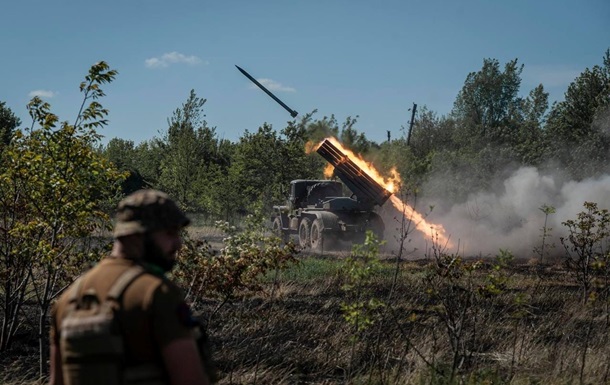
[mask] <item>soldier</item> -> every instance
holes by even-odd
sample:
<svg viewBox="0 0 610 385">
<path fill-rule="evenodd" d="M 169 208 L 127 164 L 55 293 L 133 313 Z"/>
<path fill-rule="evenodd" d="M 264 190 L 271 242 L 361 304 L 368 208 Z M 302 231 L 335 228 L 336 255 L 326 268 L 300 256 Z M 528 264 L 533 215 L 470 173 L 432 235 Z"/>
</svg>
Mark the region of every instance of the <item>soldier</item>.
<svg viewBox="0 0 610 385">
<path fill-rule="evenodd" d="M 180 290 L 163 275 L 174 265 L 177 252 L 182 244 L 180 230 L 191 222 L 166 193 L 154 190 L 140 190 L 128 196 L 119 203 L 114 232 L 115 241 L 110 255 L 78 279 L 59 299 L 53 307 L 51 325 L 50 384 L 138 383 L 143 384 L 209 384 L 212 373 L 207 373 L 193 331 L 196 324 Z"/>
</svg>

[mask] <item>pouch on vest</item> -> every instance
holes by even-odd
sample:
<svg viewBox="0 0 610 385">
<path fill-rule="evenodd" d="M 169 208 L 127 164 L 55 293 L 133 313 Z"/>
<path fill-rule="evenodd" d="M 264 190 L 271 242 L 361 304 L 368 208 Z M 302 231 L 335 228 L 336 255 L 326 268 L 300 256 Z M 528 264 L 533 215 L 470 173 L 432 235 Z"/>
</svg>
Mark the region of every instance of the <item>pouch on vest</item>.
<svg viewBox="0 0 610 385">
<path fill-rule="evenodd" d="M 81 277 L 72 288 L 66 315 L 63 319 L 60 326 L 60 347 L 62 359 L 63 375 L 65 383 L 69 385 L 88 384 L 121 384 L 123 379 L 124 349 L 124 343 L 118 319 L 115 314 L 121 309 L 120 299 L 127 286 L 137 277 L 145 271 L 141 266 L 134 266 L 120 276 L 110 289 L 103 302 L 92 287 L 81 294 L 82 282 Z"/>
</svg>

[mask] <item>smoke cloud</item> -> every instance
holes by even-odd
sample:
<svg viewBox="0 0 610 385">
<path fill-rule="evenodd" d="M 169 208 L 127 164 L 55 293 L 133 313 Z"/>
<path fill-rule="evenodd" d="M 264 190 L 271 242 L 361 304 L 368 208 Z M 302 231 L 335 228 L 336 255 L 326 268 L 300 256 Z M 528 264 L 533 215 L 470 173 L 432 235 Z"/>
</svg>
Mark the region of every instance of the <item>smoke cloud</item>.
<svg viewBox="0 0 610 385">
<path fill-rule="evenodd" d="M 545 225 L 545 213 L 540 209 L 544 206 L 552 206 L 556 212 L 548 215 L 546 227 L 551 232 L 544 244 L 549 245 L 553 244 L 554 248 L 546 246 L 554 255 L 562 255 L 564 251 L 559 238 L 567 235 L 567 227 L 561 223 L 571 219 L 577 219 L 578 213 L 585 211 L 584 202 L 595 202 L 600 209 L 610 209 L 610 175 L 579 181 L 564 181 L 563 175 L 547 175 L 532 167 L 525 167 L 514 171 L 500 186 L 499 191 L 472 193 L 465 203 L 455 204 L 444 210 L 433 209 L 425 219 L 430 222 L 443 225 L 452 243 L 445 252 L 456 252 L 464 256 L 496 256 L 500 249 L 510 250 L 517 258 L 530 258 L 536 256 L 534 249 L 542 245 L 542 230 Z M 406 250 L 418 249 L 412 256 L 421 258 L 430 253 L 431 241 L 415 230 L 410 235 Z M 396 212 L 390 215 L 386 212 L 384 216 L 386 227 L 386 239 L 394 240 L 399 234 Z M 419 212 L 425 211 L 427 206 L 423 205 L 414 207 Z M 396 247 L 396 241 L 391 241 L 389 248 Z"/>
</svg>

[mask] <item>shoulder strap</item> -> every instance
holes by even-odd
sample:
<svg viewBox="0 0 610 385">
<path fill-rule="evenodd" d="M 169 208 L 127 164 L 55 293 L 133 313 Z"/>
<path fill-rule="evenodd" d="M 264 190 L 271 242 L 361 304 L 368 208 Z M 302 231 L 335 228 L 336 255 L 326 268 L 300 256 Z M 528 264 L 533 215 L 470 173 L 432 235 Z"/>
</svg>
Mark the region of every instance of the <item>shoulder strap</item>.
<svg viewBox="0 0 610 385">
<path fill-rule="evenodd" d="M 107 295 L 107 299 L 114 300 L 118 302 L 123 293 L 130 284 L 139 276 L 145 272 L 145 270 L 141 265 L 136 265 L 131 267 L 124 272 L 119 277 L 110 289 Z"/>
<path fill-rule="evenodd" d="M 73 304 L 71 303 L 76 303 L 79 299 L 80 294 L 84 279 L 83 280 L 84 275 L 80 275 L 74 282 L 69 295 L 68 303 Z"/>
</svg>

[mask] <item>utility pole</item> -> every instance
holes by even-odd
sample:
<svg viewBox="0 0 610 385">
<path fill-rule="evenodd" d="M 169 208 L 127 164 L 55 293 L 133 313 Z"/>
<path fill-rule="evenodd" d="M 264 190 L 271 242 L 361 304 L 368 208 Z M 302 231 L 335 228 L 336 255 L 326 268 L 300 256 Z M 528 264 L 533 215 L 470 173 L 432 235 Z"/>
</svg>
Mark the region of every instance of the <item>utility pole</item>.
<svg viewBox="0 0 610 385">
<path fill-rule="evenodd" d="M 417 108 L 417 104 L 413 103 L 413 106 L 411 110 L 410 108 L 411 112 L 412 110 L 411 119 L 409 123 L 409 127 L 407 139 L 407 145 L 411 144 L 410 143 L 411 134 L 414 122 L 416 110 Z"/>
</svg>

